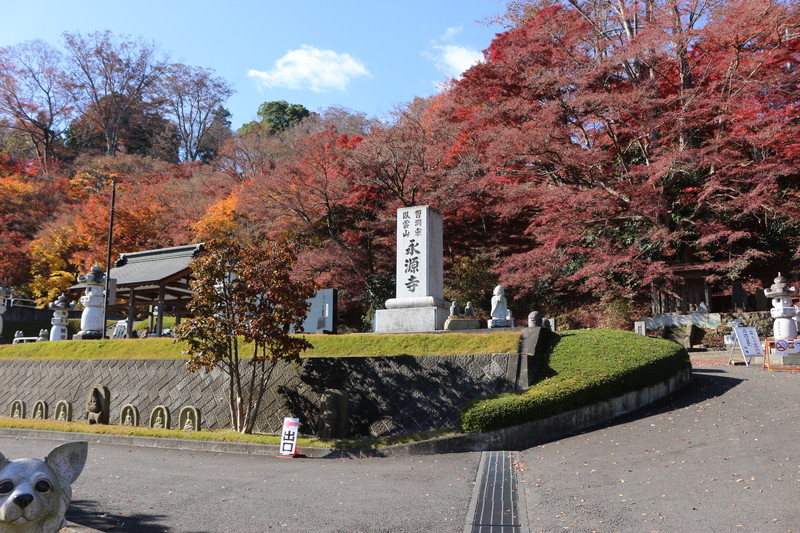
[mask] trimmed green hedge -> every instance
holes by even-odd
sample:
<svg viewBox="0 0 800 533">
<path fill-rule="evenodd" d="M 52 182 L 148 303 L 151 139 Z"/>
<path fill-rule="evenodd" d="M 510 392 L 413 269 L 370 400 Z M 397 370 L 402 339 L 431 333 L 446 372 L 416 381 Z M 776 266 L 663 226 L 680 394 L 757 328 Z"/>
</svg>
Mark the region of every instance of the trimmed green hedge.
<svg viewBox="0 0 800 533">
<path fill-rule="evenodd" d="M 625 331 L 595 329 L 591 330 L 568 331 L 552 337 L 548 351 L 535 377 L 536 382 L 524 391 L 500 394 L 470 401 L 461 410 L 461 429 L 466 432 L 485 432 L 540 419 L 619 396 L 623 394 L 662 382 L 690 365 L 688 352 L 677 344 L 669 341 L 651 338 Z"/>
</svg>

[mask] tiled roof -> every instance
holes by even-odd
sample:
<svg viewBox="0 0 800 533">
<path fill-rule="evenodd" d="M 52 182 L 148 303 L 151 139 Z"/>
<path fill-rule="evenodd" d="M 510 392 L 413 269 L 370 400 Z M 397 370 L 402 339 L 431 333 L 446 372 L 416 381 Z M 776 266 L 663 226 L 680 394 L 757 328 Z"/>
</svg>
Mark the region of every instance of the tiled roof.
<svg viewBox="0 0 800 533">
<path fill-rule="evenodd" d="M 117 287 L 148 284 L 158 284 L 173 277 L 189 273 L 189 264 L 192 260 L 202 249 L 202 244 L 191 245 L 122 254 L 111 270 L 110 277 L 117 280 Z"/>
</svg>

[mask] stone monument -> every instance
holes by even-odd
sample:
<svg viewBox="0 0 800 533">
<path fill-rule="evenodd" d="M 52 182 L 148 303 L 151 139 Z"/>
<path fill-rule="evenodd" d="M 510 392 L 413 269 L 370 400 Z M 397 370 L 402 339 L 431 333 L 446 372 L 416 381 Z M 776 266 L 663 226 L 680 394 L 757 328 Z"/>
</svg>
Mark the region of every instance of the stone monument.
<svg viewBox="0 0 800 533">
<path fill-rule="evenodd" d="M 491 300 L 491 319 L 488 320 L 488 328 L 509 327 L 513 327 L 514 324 L 512 315 L 508 307 L 503 286 L 497 286 L 493 291 L 493 296 Z"/>
<path fill-rule="evenodd" d="M 171 415 L 168 408 L 163 405 L 157 405 L 151 412 L 148 425 L 151 428 L 170 429 L 171 425 Z"/>
<path fill-rule="evenodd" d="M 346 392 L 336 389 L 328 389 L 321 395 L 320 402 L 320 410 L 317 428 L 317 434 L 320 438 L 329 439 L 343 438 L 346 435 L 347 423 L 349 412 L 349 398 Z"/>
<path fill-rule="evenodd" d="M 140 421 L 140 415 L 138 409 L 134 405 L 130 404 L 125 404 L 122 408 L 120 412 L 120 424 L 126 426 L 138 426 Z"/>
<path fill-rule="evenodd" d="M 376 311 L 375 324 L 375 332 L 382 333 L 419 332 L 441 330 L 449 314 L 448 304 L 443 297 L 443 229 L 441 213 L 428 206 L 417 206 L 397 209 L 396 297 L 386 301 L 386 309 Z"/>
<path fill-rule="evenodd" d="M 11 299 L 13 295 L 13 291 L 1 285 L 0 286 L 0 335 L 2 335 L 3 327 L 3 320 L 2 315 L 7 309 L 11 302 Z"/>
<path fill-rule="evenodd" d="M 453 331 L 479 329 L 479 321 L 474 318 L 474 311 L 470 303 L 467 304 L 464 316 L 460 313 L 457 301 L 451 303 L 450 315 L 445 322 L 443 329 L 447 331 Z"/>
<path fill-rule="evenodd" d="M 78 334 L 82 340 L 91 339 L 102 339 L 104 335 L 105 329 L 103 308 L 104 306 L 106 276 L 103 268 L 95 264 L 86 276 L 78 276 L 77 280 L 80 286 L 85 287 L 85 294 L 79 299 L 84 308 L 81 318 L 81 330 Z"/>
<path fill-rule="evenodd" d="M 178 428 L 179 428 L 185 431 L 200 431 L 201 427 L 201 413 L 195 406 L 184 406 L 179 413 L 179 421 Z"/>
<path fill-rule="evenodd" d="M 102 385 L 96 384 L 87 391 L 85 410 L 86 418 L 89 424 L 108 424 L 110 412 L 110 392 L 108 388 Z"/>
<path fill-rule="evenodd" d="M 797 310 L 792 301 L 792 297 L 798 295 L 798 291 L 796 287 L 791 287 L 785 278 L 779 272 L 772 286 L 764 291 L 765 296 L 772 299 L 772 304 L 771 315 L 774 319 L 773 334 L 775 340 L 794 340 L 797 336 L 797 325 L 793 318 L 796 314 Z"/>
<path fill-rule="evenodd" d="M 53 311 L 53 317 L 51 321 L 52 326 L 49 338 L 50 341 L 59 341 L 68 339 L 68 312 L 74 309 L 76 302 L 67 302 L 67 298 L 65 294 L 61 294 L 56 301 L 49 304 L 49 308 Z"/>
<path fill-rule="evenodd" d="M 11 418 L 19 418 L 23 419 L 26 418 L 26 402 L 19 400 L 14 400 L 11 405 Z"/>
<path fill-rule="evenodd" d="M 48 403 L 42 400 L 38 400 L 34 405 L 33 414 L 33 419 L 48 419 L 49 409 Z"/>
<path fill-rule="evenodd" d="M 72 404 L 65 400 L 61 400 L 56 404 L 55 411 L 55 419 L 59 421 L 72 421 L 73 417 L 73 413 Z"/>
</svg>

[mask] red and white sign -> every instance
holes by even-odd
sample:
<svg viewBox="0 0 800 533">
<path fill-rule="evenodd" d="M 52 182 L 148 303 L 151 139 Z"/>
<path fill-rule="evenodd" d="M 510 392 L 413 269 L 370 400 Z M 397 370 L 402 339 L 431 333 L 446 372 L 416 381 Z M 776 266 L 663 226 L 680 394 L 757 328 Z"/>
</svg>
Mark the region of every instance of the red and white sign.
<svg viewBox="0 0 800 533">
<path fill-rule="evenodd" d="M 800 341 L 796 340 L 776 340 L 774 350 L 770 352 L 782 357 L 784 357 L 790 354 L 800 353 Z"/>
<path fill-rule="evenodd" d="M 299 418 L 288 418 L 284 418 L 281 436 L 280 455 L 296 455 L 297 440 L 299 425 Z"/>
</svg>

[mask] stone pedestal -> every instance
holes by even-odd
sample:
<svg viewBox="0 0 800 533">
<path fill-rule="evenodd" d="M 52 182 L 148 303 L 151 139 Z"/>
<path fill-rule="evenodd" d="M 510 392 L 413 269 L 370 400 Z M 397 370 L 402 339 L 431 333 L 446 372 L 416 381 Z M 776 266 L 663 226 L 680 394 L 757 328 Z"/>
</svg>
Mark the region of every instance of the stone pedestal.
<svg viewBox="0 0 800 533">
<path fill-rule="evenodd" d="M 375 331 L 381 333 L 425 332 L 444 329 L 445 323 L 449 315 L 449 309 L 442 307 L 416 307 L 414 308 L 377 310 L 375 320 Z"/>
<path fill-rule="evenodd" d="M 514 326 L 513 321 L 508 319 L 495 318 L 487 321 L 488 328 L 501 328 L 512 327 Z"/>
<path fill-rule="evenodd" d="M 445 322 L 443 329 L 447 331 L 461 331 L 478 329 L 480 324 L 479 320 L 473 318 L 455 317 L 449 317 Z"/>
</svg>

